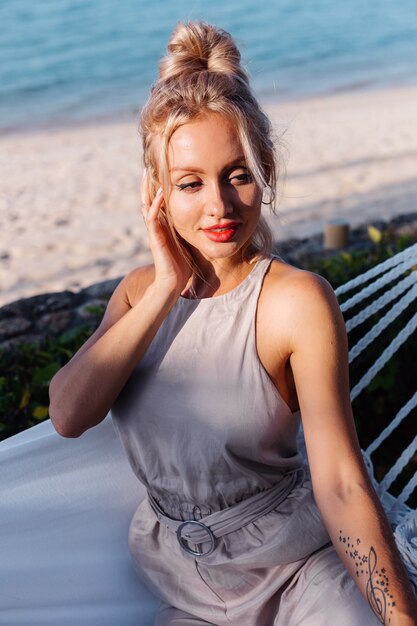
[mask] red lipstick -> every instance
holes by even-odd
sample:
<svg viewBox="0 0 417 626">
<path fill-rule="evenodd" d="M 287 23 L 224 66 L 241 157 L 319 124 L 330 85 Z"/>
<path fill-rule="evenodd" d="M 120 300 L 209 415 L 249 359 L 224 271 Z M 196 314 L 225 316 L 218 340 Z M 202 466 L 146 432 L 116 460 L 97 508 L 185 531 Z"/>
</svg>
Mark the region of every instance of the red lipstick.
<svg viewBox="0 0 417 626">
<path fill-rule="evenodd" d="M 235 234 L 237 229 L 239 225 L 239 222 L 231 221 L 226 223 L 218 224 L 202 229 L 203 231 L 210 240 L 217 242 L 227 242 L 231 240 Z"/>
</svg>

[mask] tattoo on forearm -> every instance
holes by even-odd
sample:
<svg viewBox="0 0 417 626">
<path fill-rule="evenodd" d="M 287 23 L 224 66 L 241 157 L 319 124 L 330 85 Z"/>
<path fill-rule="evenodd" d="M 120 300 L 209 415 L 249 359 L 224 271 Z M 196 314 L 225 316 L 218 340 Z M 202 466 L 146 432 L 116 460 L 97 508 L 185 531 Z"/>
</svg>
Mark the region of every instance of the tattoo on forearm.
<svg viewBox="0 0 417 626">
<path fill-rule="evenodd" d="M 393 596 L 390 592 L 388 579 L 385 568 L 377 568 L 377 555 L 375 549 L 371 546 L 367 555 L 363 553 L 360 547 L 361 542 L 359 538 L 355 540 L 343 535 L 342 530 L 340 530 L 338 539 L 345 549 L 345 554 L 351 557 L 355 564 L 356 572 L 356 577 L 363 575 L 367 577 L 366 594 L 370 607 L 383 624 L 388 626 L 391 622 L 392 609 L 396 606 Z"/>
</svg>

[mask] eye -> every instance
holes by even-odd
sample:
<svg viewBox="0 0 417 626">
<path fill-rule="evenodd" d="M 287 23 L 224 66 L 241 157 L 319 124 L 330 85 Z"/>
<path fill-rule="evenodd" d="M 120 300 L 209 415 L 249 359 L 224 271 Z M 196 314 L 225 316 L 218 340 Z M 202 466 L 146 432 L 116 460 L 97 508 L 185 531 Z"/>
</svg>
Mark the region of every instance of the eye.
<svg viewBox="0 0 417 626">
<path fill-rule="evenodd" d="M 176 186 L 180 191 L 187 190 L 187 189 L 191 191 L 192 190 L 197 189 L 199 185 L 201 185 L 202 184 L 198 181 L 192 181 L 194 182 L 180 184 L 176 184 Z"/>
<path fill-rule="evenodd" d="M 252 178 L 249 173 L 245 172 L 247 173 L 243 173 L 235 175 L 229 178 L 229 182 L 235 182 L 235 184 L 247 184 L 251 182 L 252 182 Z"/>
</svg>

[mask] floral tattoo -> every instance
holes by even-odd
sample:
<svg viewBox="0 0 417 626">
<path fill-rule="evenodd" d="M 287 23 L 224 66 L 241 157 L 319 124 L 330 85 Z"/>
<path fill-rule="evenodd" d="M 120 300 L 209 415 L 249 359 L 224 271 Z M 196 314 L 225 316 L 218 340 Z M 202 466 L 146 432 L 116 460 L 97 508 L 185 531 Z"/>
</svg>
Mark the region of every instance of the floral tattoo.
<svg viewBox="0 0 417 626">
<path fill-rule="evenodd" d="M 342 530 L 340 530 L 338 540 L 345 550 L 345 554 L 351 557 L 354 562 L 356 571 L 355 571 L 357 579 L 364 574 L 367 578 L 366 593 L 369 604 L 376 616 L 381 620 L 382 624 L 388 626 L 391 622 L 392 611 L 395 606 L 395 602 L 393 596 L 390 592 L 389 583 L 385 568 L 378 568 L 376 551 L 371 545 L 368 554 L 364 554 L 360 547 L 361 543 L 359 537 L 355 540 L 343 535 Z"/>
</svg>

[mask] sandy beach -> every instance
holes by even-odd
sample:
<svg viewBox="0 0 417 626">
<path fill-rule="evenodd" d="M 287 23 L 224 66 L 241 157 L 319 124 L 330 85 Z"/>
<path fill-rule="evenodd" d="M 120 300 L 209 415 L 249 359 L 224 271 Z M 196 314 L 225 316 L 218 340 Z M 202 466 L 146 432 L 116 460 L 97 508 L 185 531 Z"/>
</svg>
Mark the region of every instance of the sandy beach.
<svg viewBox="0 0 417 626">
<path fill-rule="evenodd" d="M 74 290 L 98 281 L 123 275 L 136 266 L 150 261 L 145 229 L 139 213 L 139 183 L 141 175 L 141 147 L 135 118 L 119 122 L 83 125 L 25 133 L 6 134 L 0 137 L 0 158 L 2 175 L 0 182 L 0 305 L 21 298 L 49 291 Z M 328 220 L 340 218 L 352 225 L 368 223 L 417 210 L 417 86 L 330 95 L 323 98 L 265 105 L 278 134 L 284 133 L 287 173 L 285 186 L 279 189 L 281 200 L 278 214 L 270 222 L 277 240 L 306 236 L 321 231 Z"/>
</svg>

